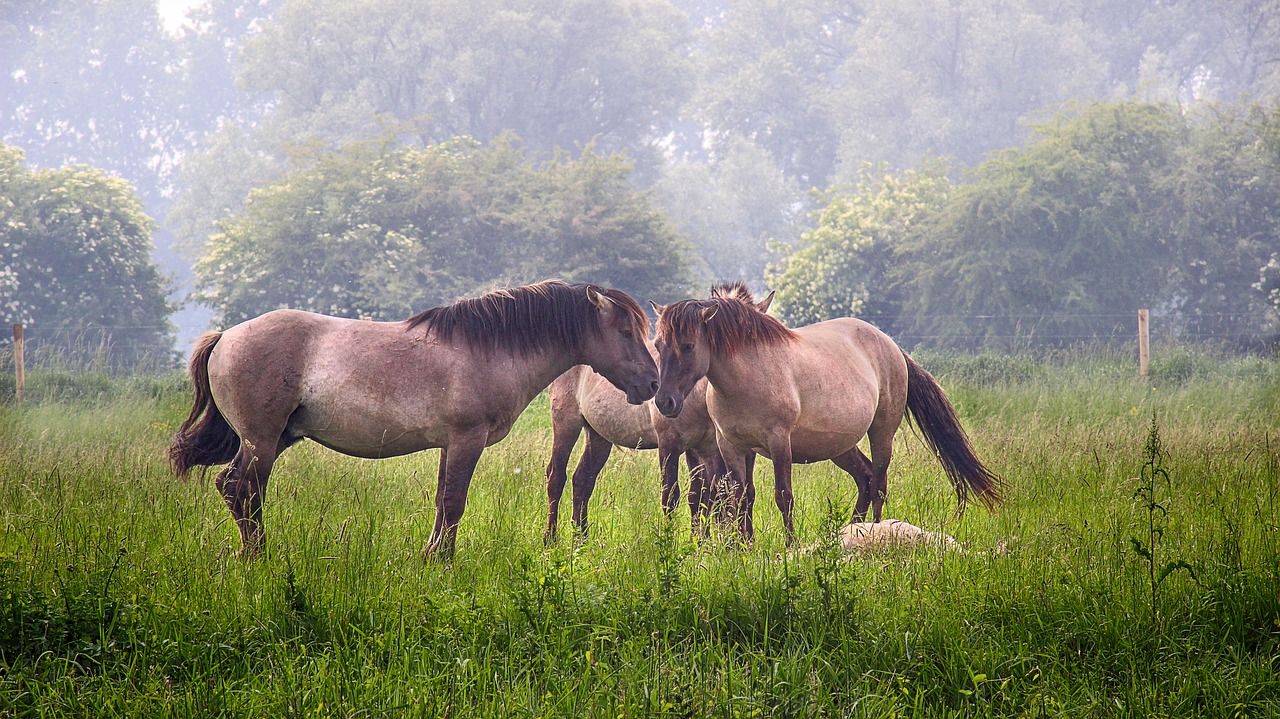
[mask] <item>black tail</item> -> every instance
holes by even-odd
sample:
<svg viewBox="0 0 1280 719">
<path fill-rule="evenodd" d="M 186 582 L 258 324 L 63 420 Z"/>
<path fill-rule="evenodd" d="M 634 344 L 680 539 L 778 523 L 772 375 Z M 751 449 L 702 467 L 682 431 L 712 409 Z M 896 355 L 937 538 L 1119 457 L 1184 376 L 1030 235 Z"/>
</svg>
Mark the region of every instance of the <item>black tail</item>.
<svg viewBox="0 0 1280 719">
<path fill-rule="evenodd" d="M 189 364 L 189 373 L 195 390 L 195 400 L 192 410 L 175 435 L 168 449 L 168 458 L 178 478 L 186 478 L 193 466 L 206 466 L 226 463 L 234 458 L 240 446 L 240 438 L 230 426 L 217 407 L 211 394 L 207 365 L 209 357 L 221 336 L 221 332 L 209 332 L 199 338 Z"/>
<path fill-rule="evenodd" d="M 953 407 L 934 378 L 908 355 L 904 352 L 908 370 L 907 406 L 909 419 L 919 428 L 926 444 L 939 460 L 955 489 L 962 510 L 968 500 L 970 491 L 976 492 L 980 501 L 990 509 L 1002 501 L 1001 492 L 1007 485 L 978 459 L 961 425 Z"/>
</svg>

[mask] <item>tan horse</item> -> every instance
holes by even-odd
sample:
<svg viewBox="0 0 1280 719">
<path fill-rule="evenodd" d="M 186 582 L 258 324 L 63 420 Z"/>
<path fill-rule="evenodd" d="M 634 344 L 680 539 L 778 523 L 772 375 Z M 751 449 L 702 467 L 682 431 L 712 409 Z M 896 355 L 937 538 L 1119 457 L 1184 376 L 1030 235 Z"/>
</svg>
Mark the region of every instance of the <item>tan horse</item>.
<svg viewBox="0 0 1280 719">
<path fill-rule="evenodd" d="M 584 428 L 588 438 L 572 477 L 572 520 L 579 537 L 588 535 L 588 505 L 598 477 L 614 446 L 642 450 L 657 449 L 662 481 L 662 507 L 668 516 L 674 513 L 679 497 L 679 459 L 684 455 L 689 471 L 688 501 L 694 534 L 702 533 L 703 521 L 709 514 L 715 477 L 723 472 L 714 429 L 705 407 L 705 380 L 694 387 L 679 418 L 669 419 L 662 416 L 648 402 L 640 406 L 628 405 L 624 395 L 588 367 L 576 366 L 553 381 L 549 389 L 553 437 L 551 457 L 546 470 L 548 517 L 544 539 L 549 544 L 556 540 L 560 499 L 567 479 L 567 468 L 572 450 Z"/>
<path fill-rule="evenodd" d="M 962 508 L 971 490 L 989 507 L 999 502 L 1003 483 L 975 455 L 954 411 L 937 382 L 878 328 L 853 318 L 836 319 L 793 330 L 749 305 L 717 298 L 677 302 L 659 310 L 656 344 L 660 357 L 660 385 L 654 404 L 667 417 L 679 416 L 688 391 L 704 376 L 709 380 L 706 403 L 718 434 L 718 444 L 727 467 L 729 511 L 736 514 L 740 533 L 747 542 L 753 538 L 752 511 L 756 492 L 746 466 L 752 453 L 760 453 L 774 461 L 774 497 L 783 517 L 788 544 L 794 544 L 792 464 L 830 460 L 854 477 L 859 490 L 854 519 L 863 520 L 870 505 L 876 521 L 881 520 L 894 435 L 908 412 L 951 480 Z M 868 459 L 856 445 L 868 436 L 872 458 Z"/>
<path fill-rule="evenodd" d="M 426 311 L 401 322 L 367 322 L 292 310 L 273 311 L 222 332 L 207 333 L 198 342 L 189 367 L 196 394 L 194 406 L 172 441 L 168 454 L 178 476 L 185 477 L 193 466 L 229 463 L 215 482 L 239 528 L 244 554 L 253 555 L 264 545 L 261 501 L 274 461 L 287 447 L 306 437 L 343 454 L 378 459 L 440 447 L 435 523 L 426 551 L 429 556 L 451 556 L 471 479 L 482 450 L 504 438 L 523 409 L 556 377 L 573 365 L 588 364 L 625 393 L 629 403 L 641 404 L 656 392 L 657 368 L 645 344 L 649 321 L 635 301 L 621 291 L 551 281 L 529 286 L 501 290 Z"/>
<path fill-rule="evenodd" d="M 696 382 L 678 418 L 665 418 L 650 401 L 639 407 L 627 402 L 625 396 L 588 367 L 576 366 L 559 377 L 549 387 L 553 439 L 551 457 L 547 467 L 548 522 L 544 537 L 547 544 L 555 542 L 560 501 L 567 478 L 567 468 L 571 452 L 584 428 L 588 438 L 572 478 L 572 520 L 579 537 L 588 534 L 588 505 L 598 477 L 614 446 L 642 450 L 657 449 L 662 481 L 661 501 L 666 516 L 671 517 L 679 500 L 679 459 L 683 454 L 689 471 L 688 502 L 694 536 L 705 536 L 719 478 L 723 475 L 723 464 L 716 442 L 715 430 L 705 406 L 706 380 Z M 743 283 L 727 283 L 713 288 L 712 295 L 754 304 L 761 311 L 767 311 L 773 295 L 758 303 Z M 656 348 L 649 342 L 650 353 L 657 357 Z"/>
</svg>

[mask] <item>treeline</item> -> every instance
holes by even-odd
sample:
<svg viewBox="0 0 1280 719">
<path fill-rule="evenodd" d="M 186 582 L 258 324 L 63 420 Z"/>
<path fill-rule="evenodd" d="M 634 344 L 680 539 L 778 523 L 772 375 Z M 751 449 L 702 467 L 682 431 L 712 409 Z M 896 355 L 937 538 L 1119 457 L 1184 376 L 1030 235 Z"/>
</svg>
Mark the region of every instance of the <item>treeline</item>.
<svg viewBox="0 0 1280 719">
<path fill-rule="evenodd" d="M 1273 343 L 1280 330 L 1280 107 L 1225 114 L 1214 111 L 1188 113 L 1173 105 L 1123 102 L 1091 105 L 1040 127 L 1027 146 L 1002 152 L 953 183 L 942 165 L 896 174 L 868 171 L 858 186 L 827 192 L 816 228 L 774 267 L 768 282 L 779 291 L 777 306 L 788 322 L 806 323 L 844 314 L 865 317 L 909 343 L 948 347 L 1012 347 L 1067 343 L 1132 334 L 1136 308 L 1149 308 L 1160 335 L 1197 340 L 1211 339 L 1242 347 Z"/>
<path fill-rule="evenodd" d="M 539 166 L 503 138 L 485 146 L 473 140 L 461 139 L 419 149 L 351 147 L 252 193 L 245 208 L 210 239 L 208 253 L 196 266 L 198 300 L 213 308 L 224 327 L 281 306 L 339 315 L 394 320 L 495 286 L 528 284 L 550 277 L 603 284 L 662 302 L 682 297 L 692 283 L 688 247 L 677 238 L 664 216 L 626 182 L 631 169 L 621 158 L 585 151 L 578 161 L 561 156 Z"/>
<path fill-rule="evenodd" d="M 394 317 L 499 284 L 552 276 L 608 282 L 655 300 L 704 291 L 711 281 L 742 278 L 761 290 L 775 286 L 792 322 L 857 311 L 912 342 L 968 346 L 1106 336 L 1111 318 L 1147 305 L 1166 330 L 1254 345 L 1272 336 L 1279 293 L 1273 194 L 1275 101 L 1280 87 L 1280 5 L 1202 0 L 1069 0 L 1049 6 L 1029 0 L 931 0 L 905 5 L 887 0 L 203 0 L 177 29 L 163 26 L 153 0 L 57 0 L 6 5 L 0 26 L 0 141 L 22 150 L 34 169 L 88 164 L 129 181 L 155 225 L 156 262 L 220 323 L 285 304 L 353 315 Z M 66 320 L 29 311 L 41 302 L 26 295 L 49 284 L 18 275 L 32 244 L 6 246 L 5 320 L 29 315 L 33 333 Z M 157 305 L 143 289 L 160 325 L 174 296 Z M 42 271 L 67 274 L 75 265 L 45 262 Z M 103 316 L 98 327 L 140 326 Z M 164 333 L 129 341 L 165 343 Z"/>
</svg>

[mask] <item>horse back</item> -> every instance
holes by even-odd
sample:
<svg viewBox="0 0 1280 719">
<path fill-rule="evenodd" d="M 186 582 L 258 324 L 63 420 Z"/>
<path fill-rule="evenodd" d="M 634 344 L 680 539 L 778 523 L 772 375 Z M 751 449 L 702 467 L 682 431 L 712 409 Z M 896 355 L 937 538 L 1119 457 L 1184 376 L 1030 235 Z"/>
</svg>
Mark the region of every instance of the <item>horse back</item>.
<svg viewBox="0 0 1280 719">
<path fill-rule="evenodd" d="M 761 388 L 746 406 L 763 429 L 770 425 L 789 428 L 796 461 L 814 461 L 828 458 L 852 448 L 877 422 L 896 428 L 905 412 L 907 373 L 903 354 L 889 337 L 869 323 L 852 318 L 839 318 L 796 329 L 797 341 L 778 346 L 774 358 L 761 357 L 760 384 Z"/>
</svg>

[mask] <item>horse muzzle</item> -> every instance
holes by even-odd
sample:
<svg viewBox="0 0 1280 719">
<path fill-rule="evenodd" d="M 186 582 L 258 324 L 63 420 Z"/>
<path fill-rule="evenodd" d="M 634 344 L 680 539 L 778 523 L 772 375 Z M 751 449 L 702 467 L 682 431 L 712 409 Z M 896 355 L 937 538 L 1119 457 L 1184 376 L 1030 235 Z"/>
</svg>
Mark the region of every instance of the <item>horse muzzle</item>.
<svg viewBox="0 0 1280 719">
<path fill-rule="evenodd" d="M 664 396 L 655 396 L 655 405 L 660 413 L 665 417 L 670 418 L 675 418 L 680 414 L 683 404 L 683 399 L 670 395 Z"/>
<path fill-rule="evenodd" d="M 640 385 L 632 385 L 628 390 L 626 394 L 628 403 L 634 405 L 640 405 L 647 401 L 655 396 L 658 388 L 658 384 L 657 380 L 652 380 L 647 387 Z"/>
</svg>

